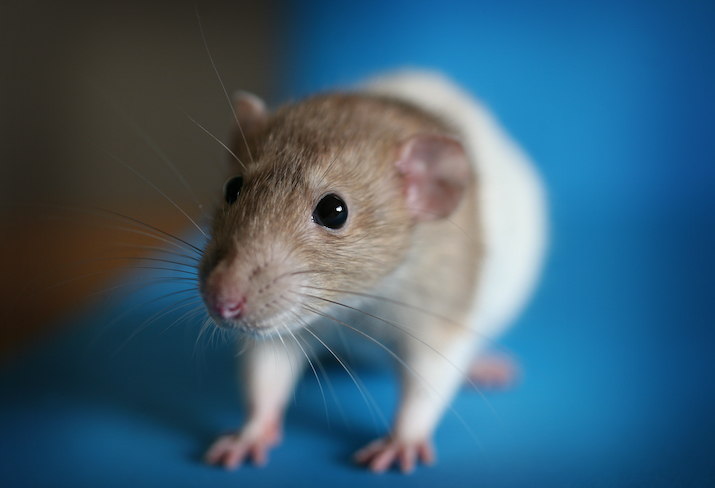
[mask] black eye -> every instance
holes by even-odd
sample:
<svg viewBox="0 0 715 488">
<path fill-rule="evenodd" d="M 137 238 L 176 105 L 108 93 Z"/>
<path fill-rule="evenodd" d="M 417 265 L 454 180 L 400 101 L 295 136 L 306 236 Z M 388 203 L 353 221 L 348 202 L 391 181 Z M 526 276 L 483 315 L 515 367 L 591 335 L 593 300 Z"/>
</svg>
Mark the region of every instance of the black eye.
<svg viewBox="0 0 715 488">
<path fill-rule="evenodd" d="M 240 175 L 235 177 L 231 178 L 225 183 L 224 188 L 224 197 L 226 201 L 229 205 L 234 203 L 237 199 L 243 183 L 243 179 Z"/>
<path fill-rule="evenodd" d="M 348 214 L 347 206 L 341 198 L 334 194 L 329 194 L 322 198 L 317 205 L 313 213 L 313 218 L 315 222 L 325 227 L 332 229 L 337 229 L 342 227 L 346 221 Z"/>
</svg>

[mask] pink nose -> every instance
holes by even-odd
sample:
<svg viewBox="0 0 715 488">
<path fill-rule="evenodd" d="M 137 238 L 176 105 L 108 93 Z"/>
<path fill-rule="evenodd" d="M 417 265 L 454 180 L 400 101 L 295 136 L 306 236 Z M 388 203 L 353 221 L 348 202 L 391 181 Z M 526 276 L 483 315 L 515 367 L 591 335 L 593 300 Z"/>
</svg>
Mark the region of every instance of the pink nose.
<svg viewBox="0 0 715 488">
<path fill-rule="evenodd" d="M 239 317 L 244 313 L 245 299 L 241 298 L 242 299 L 228 299 L 224 300 L 220 299 L 214 299 L 210 305 L 211 309 L 214 314 L 226 319 Z"/>
</svg>

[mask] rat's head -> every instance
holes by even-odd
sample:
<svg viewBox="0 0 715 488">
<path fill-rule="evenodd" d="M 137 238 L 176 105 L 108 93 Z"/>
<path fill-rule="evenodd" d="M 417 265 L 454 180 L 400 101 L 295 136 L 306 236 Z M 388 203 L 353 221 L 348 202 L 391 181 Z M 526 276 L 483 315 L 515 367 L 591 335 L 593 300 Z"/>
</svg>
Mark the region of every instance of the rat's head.
<svg viewBox="0 0 715 488">
<path fill-rule="evenodd" d="M 270 335 L 308 324 L 335 302 L 370 289 L 395 270 L 404 260 L 411 247 L 415 224 L 448 216 L 459 203 L 464 190 L 471 180 L 471 173 L 461 145 L 445 133 L 439 122 L 408 105 L 360 95 L 325 95 L 282 108 L 270 116 L 258 98 L 244 94 L 236 99 L 236 114 L 240 126 L 233 147 L 238 159 L 224 188 L 224 203 L 214 216 L 211 235 L 200 266 L 200 288 L 209 312 L 220 326 L 237 329 L 255 335 Z"/>
</svg>

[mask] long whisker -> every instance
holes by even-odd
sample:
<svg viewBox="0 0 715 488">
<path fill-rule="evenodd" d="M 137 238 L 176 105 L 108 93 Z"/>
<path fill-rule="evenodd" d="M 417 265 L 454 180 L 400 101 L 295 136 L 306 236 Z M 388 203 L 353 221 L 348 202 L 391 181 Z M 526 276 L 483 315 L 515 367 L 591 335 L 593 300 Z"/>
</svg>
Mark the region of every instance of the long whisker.
<svg viewBox="0 0 715 488">
<path fill-rule="evenodd" d="M 193 275 L 198 275 L 194 264 L 184 263 L 179 261 L 148 256 L 119 256 L 117 257 L 98 258 L 94 259 L 81 261 L 70 264 L 73 265 L 86 264 L 94 262 L 123 261 L 145 261 L 165 263 L 183 267 L 190 269 L 189 273 Z M 181 272 L 188 272 L 185 270 L 176 270 L 167 267 L 163 269 Z"/>
<path fill-rule="evenodd" d="M 110 273 L 117 272 L 121 270 L 146 269 L 165 271 L 187 274 L 194 276 L 197 274 L 195 270 L 191 271 L 187 270 L 164 267 L 152 266 L 123 266 L 121 267 L 106 269 L 85 274 L 55 283 L 32 293 L 31 296 L 46 292 L 52 289 L 93 276 Z M 146 258 L 104 258 L 82 261 L 65 266 L 56 268 L 55 271 L 71 266 L 75 266 L 97 262 L 105 262 L 115 260 L 138 260 Z M 35 284 L 40 283 L 36 279 Z"/>
<path fill-rule="evenodd" d="M 426 214 L 432 217 L 436 217 L 451 224 L 456 228 L 477 248 L 481 247 L 473 237 L 463 228 L 451 219 L 443 217 L 440 214 L 419 208 L 411 207 L 406 207 L 412 211 L 421 213 Z"/>
<path fill-rule="evenodd" d="M 290 329 L 285 323 L 283 327 L 290 336 L 291 336 L 302 352 L 306 359 L 315 377 L 320 390 L 322 399 L 323 399 L 326 417 L 329 424 L 329 413 L 326 399 L 322 384 L 316 370 L 314 365 L 309 356 L 303 347 L 294 333 Z"/>
<path fill-rule="evenodd" d="M 347 419 L 344 409 L 343 409 L 338 396 L 327 372 L 315 350 L 309 342 L 309 341 L 304 338 L 303 340 L 306 347 L 308 347 L 313 356 L 315 363 L 318 367 L 324 379 L 333 400 L 345 425 L 349 426 Z M 293 314 L 298 322 L 302 324 L 305 328 L 309 325 L 303 320 L 301 320 L 297 313 L 293 312 Z"/>
<path fill-rule="evenodd" d="M 125 162 L 115 155 L 101 148 L 98 148 L 110 157 L 114 159 L 131 171 L 148 184 L 162 196 L 186 217 L 207 240 L 208 236 L 194 220 L 177 204 L 167 195 L 161 190 L 157 186 L 127 163 Z"/>
<path fill-rule="evenodd" d="M 218 138 L 209 131 L 186 112 L 180 107 L 178 108 L 196 125 L 217 142 L 239 163 L 244 170 L 246 169 L 244 164 L 232 150 L 224 143 Z"/>
<path fill-rule="evenodd" d="M 160 148 L 150 136 L 142 128 L 103 91 L 98 87 L 94 85 L 94 89 L 99 92 L 104 99 L 132 129 L 166 165 L 170 169 L 183 185 L 199 209 L 203 209 L 203 205 L 199 201 L 191 187 L 178 169 L 171 160 Z"/>
<path fill-rule="evenodd" d="M 189 289 L 184 289 L 175 291 L 161 295 L 145 302 L 132 307 L 126 310 L 107 323 L 102 326 L 103 332 L 98 333 L 95 339 L 91 341 L 88 347 L 92 347 L 98 341 L 101 334 L 112 327 L 128 315 L 141 308 L 161 300 L 183 293 L 196 292 L 194 288 Z"/>
<path fill-rule="evenodd" d="M 306 326 L 303 328 L 311 335 L 334 357 L 349 376 L 357 388 L 367 406 L 372 418 L 374 424 L 377 425 L 375 414 L 376 412 L 385 430 L 389 432 L 389 425 L 382 411 L 377 403 L 365 386 L 359 379 L 356 373 L 353 373 L 337 354 L 322 340 L 311 330 Z M 323 315 L 318 312 L 304 306 L 304 309 L 318 315 Z"/>
<path fill-rule="evenodd" d="M 229 329 L 224 328 L 220 327 L 215 327 L 214 329 L 218 334 L 219 339 L 222 341 L 223 345 L 228 346 L 232 345 L 234 341 L 236 336 L 236 332 Z"/>
<path fill-rule="evenodd" d="M 199 330 L 194 346 L 194 349 L 192 355 L 195 355 L 197 348 L 202 337 L 205 332 L 213 323 L 213 320 L 208 314 Z"/>
<path fill-rule="evenodd" d="M 114 353 L 115 354 L 119 353 L 121 349 L 137 335 L 147 327 L 159 319 L 179 309 L 201 301 L 201 298 L 197 299 L 195 296 L 191 296 L 173 303 L 168 306 L 163 308 L 145 320 L 140 326 L 136 328 L 134 332 L 128 336 L 126 340 L 122 343 Z"/>
<path fill-rule="evenodd" d="M 335 293 L 356 296 L 391 304 L 429 316 L 439 320 L 464 332 L 474 336 L 489 343 L 490 346 L 494 347 L 507 354 L 513 356 L 514 354 L 504 346 L 500 344 L 493 338 L 467 327 L 462 324 L 447 317 L 424 308 L 405 302 L 389 298 L 384 296 L 361 292 L 339 289 L 319 287 L 307 285 L 303 285 L 304 288 Z M 405 325 L 397 324 L 408 329 L 409 327 Z M 366 313 L 361 310 L 354 309 L 362 313 Z M 322 297 L 313 297 L 322 299 Z M 343 303 L 339 305 L 345 306 Z"/>
<path fill-rule="evenodd" d="M 90 297 L 106 293 L 123 288 L 135 285 L 139 282 L 142 282 L 143 284 L 132 289 L 129 293 L 130 294 L 152 286 L 160 284 L 181 282 L 186 283 L 197 283 L 197 279 L 181 277 L 156 277 L 152 278 L 143 278 L 139 280 L 135 280 L 99 290 L 89 294 L 87 297 Z"/>
<path fill-rule="evenodd" d="M 162 332 L 163 333 L 167 331 L 171 328 L 179 324 L 184 321 L 190 321 L 195 317 L 200 315 L 204 312 L 204 308 L 202 304 L 186 312 L 179 317 L 166 327 Z"/>
<path fill-rule="evenodd" d="M 370 313 L 342 303 L 317 296 L 309 295 L 303 295 L 307 297 L 320 300 L 358 312 L 391 326 L 406 334 L 413 339 L 421 343 L 443 359 L 461 375 L 463 379 L 469 383 L 480 396 L 496 417 L 498 418 L 498 414 L 486 397 L 483 392 L 467 374 L 448 357 L 424 340 L 418 337 L 410 331 L 418 332 L 422 332 L 408 326 L 391 321 Z"/>
<path fill-rule="evenodd" d="M 418 373 L 393 351 L 381 342 L 371 336 L 363 331 L 340 320 L 333 316 L 304 305 L 304 308 L 335 322 L 359 334 L 377 345 L 395 359 L 398 363 L 419 380 L 422 385 L 432 391 L 440 400 L 444 401 L 434 387 L 427 382 L 424 377 Z M 444 402 L 455 416 L 470 434 L 476 443 L 481 445 L 475 434 L 471 428 L 461 415 L 457 412 L 451 404 Z"/>
<path fill-rule="evenodd" d="M 250 336 L 244 335 L 238 336 L 243 343 L 243 344 L 240 350 L 236 353 L 236 357 L 240 356 L 246 352 L 250 346 L 253 340 Z"/>
<path fill-rule="evenodd" d="M 118 247 L 122 247 L 132 249 L 137 249 L 156 252 L 164 254 L 168 254 L 194 262 L 194 264 L 190 266 L 194 266 L 200 262 L 200 259 L 194 256 L 171 250 L 157 246 L 153 246 L 143 245 L 121 242 L 116 242 L 111 245 Z"/>
<path fill-rule="evenodd" d="M 207 42 L 202 25 L 200 16 L 198 10 L 198 5 L 196 5 L 196 14 L 200 32 L 209 59 L 228 102 L 238 127 L 244 143 L 248 152 L 250 161 L 253 163 L 253 157 L 242 127 L 240 123 L 233 104 L 223 81 L 217 68 Z"/>
<path fill-rule="evenodd" d="M 154 238 L 161 241 L 187 251 L 192 252 L 200 256 L 202 252 L 200 248 L 180 238 L 149 224 L 128 216 L 108 210 L 95 207 L 92 210 L 67 206 L 50 206 L 49 208 L 64 210 L 92 215 L 103 218 L 112 218 L 152 232 L 143 232 L 136 229 L 95 222 L 80 221 L 80 223 L 130 232 Z M 47 216 L 44 218 L 55 220 L 70 220 L 56 216 Z"/>
<path fill-rule="evenodd" d="M 291 372 L 291 377 L 295 379 L 297 372 L 294 368 L 291 359 L 291 355 L 287 345 L 284 340 L 282 335 L 278 334 L 277 336 L 280 340 L 283 345 L 287 355 Z M 292 391 L 293 401 L 295 405 L 297 402 L 295 388 L 293 388 Z"/>
<path fill-rule="evenodd" d="M 3 323 L 7 321 L 16 311 L 18 305 L 22 300 L 45 293 L 50 290 L 84 279 L 94 276 L 117 272 L 121 270 L 142 269 L 148 269 L 173 272 L 186 273 L 196 276 L 196 271 L 192 272 L 170 268 L 150 266 L 125 266 L 113 268 L 87 273 L 46 286 L 38 290 L 30 291 L 33 288 L 39 286 L 43 279 L 52 273 L 74 266 L 96 262 L 107 261 L 115 259 L 120 260 L 125 260 L 129 258 L 101 258 L 99 259 L 81 261 L 62 266 L 56 267 L 46 271 L 41 275 L 25 285 L 9 307 L 6 310 L 3 319 Z M 152 279 L 164 279 L 168 282 L 177 281 L 187 281 L 196 282 L 197 278 L 167 277 L 158 277 Z M 91 293 L 86 297 L 90 297 L 119 288 L 130 285 L 135 283 L 128 283 Z"/>
<path fill-rule="evenodd" d="M 217 335 L 220 335 L 220 328 L 218 327 L 213 327 L 212 330 L 211 334 L 209 337 L 209 344 L 214 347 L 215 347 L 217 339 L 216 340 Z"/>
</svg>

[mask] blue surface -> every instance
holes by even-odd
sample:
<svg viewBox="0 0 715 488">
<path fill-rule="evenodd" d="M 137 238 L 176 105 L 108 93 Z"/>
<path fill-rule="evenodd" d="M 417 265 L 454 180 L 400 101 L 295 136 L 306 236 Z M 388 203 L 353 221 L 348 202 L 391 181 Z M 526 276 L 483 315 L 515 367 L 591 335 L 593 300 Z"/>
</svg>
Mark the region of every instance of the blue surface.
<svg viewBox="0 0 715 488">
<path fill-rule="evenodd" d="M 711 413 L 715 397 L 713 286 L 715 237 L 715 103 L 712 93 L 715 82 L 715 8 L 711 2 L 603 2 L 581 5 L 563 1 L 532 2 L 516 1 L 438 5 L 424 2 L 306 2 L 292 12 L 286 53 L 292 64 L 285 91 L 292 96 L 353 80 L 388 67 L 410 65 L 438 67 L 481 95 L 538 162 L 549 186 L 553 221 L 551 254 L 542 285 L 531 307 L 502 343 L 521 357 L 525 381 L 514 391 L 486 396 L 491 406 L 473 392 L 463 391 L 454 406 L 475 434 L 477 442 L 454 415 L 447 413 L 436 439 L 440 460 L 436 468 L 421 468 L 409 479 L 393 473 L 377 478 L 351 466 L 349 455 L 379 431 L 354 384 L 336 368 L 330 373 L 346 419 L 328 396 L 329 423 L 317 384 L 307 377 L 288 416 L 285 440 L 264 470 L 248 467 L 232 474 L 203 466 L 197 460 L 214 435 L 237 424 L 239 415 L 230 346 L 203 344 L 195 348 L 197 324 L 181 324 L 164 331 L 172 319 L 167 316 L 124 343 L 141 322 L 164 306 L 157 302 L 127 314 L 104 333 L 96 326 L 166 290 L 146 291 L 76 318 L 76 330 L 55 339 L 3 372 L 0 381 L 0 468 L 4 486 L 243 486 L 287 484 L 317 486 L 393 485 L 438 486 L 706 486 L 715 484 L 715 422 Z M 393 376 L 361 370 L 364 382 L 389 415 L 394 404 Z"/>
</svg>

